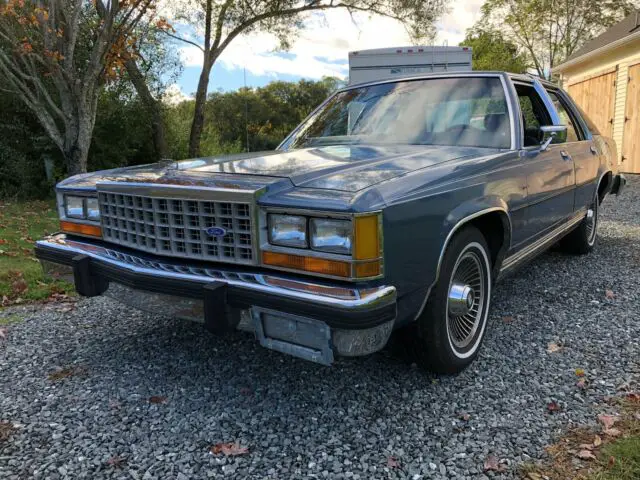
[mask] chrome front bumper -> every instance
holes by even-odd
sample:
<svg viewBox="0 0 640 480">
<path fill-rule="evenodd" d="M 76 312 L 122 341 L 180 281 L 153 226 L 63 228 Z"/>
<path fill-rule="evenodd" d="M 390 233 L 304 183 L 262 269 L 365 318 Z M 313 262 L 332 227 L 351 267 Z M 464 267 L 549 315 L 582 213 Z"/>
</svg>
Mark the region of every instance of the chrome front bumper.
<svg viewBox="0 0 640 480">
<path fill-rule="evenodd" d="M 203 322 L 213 331 L 223 331 L 229 327 L 254 330 L 264 346 L 322 363 L 330 364 L 334 354 L 349 356 L 365 355 L 381 349 L 387 342 L 396 318 L 396 289 L 392 286 L 359 287 L 346 284 L 323 283 L 292 276 L 253 271 L 242 267 L 214 267 L 206 263 L 190 263 L 143 254 L 97 241 L 66 237 L 57 233 L 36 243 L 36 255 L 49 275 L 62 277 L 74 282 L 79 293 L 89 296 L 104 294 L 139 309 Z M 328 335 L 326 348 L 319 348 L 318 338 Z"/>
</svg>

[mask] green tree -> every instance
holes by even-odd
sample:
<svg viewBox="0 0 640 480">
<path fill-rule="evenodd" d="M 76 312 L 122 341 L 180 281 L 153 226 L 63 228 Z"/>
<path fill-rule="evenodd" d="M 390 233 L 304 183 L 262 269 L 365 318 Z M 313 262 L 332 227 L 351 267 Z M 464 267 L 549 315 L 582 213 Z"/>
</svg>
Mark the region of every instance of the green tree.
<svg viewBox="0 0 640 480">
<path fill-rule="evenodd" d="M 342 9 L 350 13 L 361 12 L 386 16 L 396 19 L 403 23 L 414 38 L 433 37 L 435 21 L 444 9 L 447 0 L 307 0 L 303 1 L 295 0 L 202 0 L 197 2 L 175 3 L 175 16 L 178 21 L 194 28 L 196 35 L 190 37 L 178 35 L 168 30 L 167 34 L 195 46 L 201 50 L 203 55 L 203 63 L 195 98 L 194 113 L 190 134 L 189 151 L 190 156 L 197 156 L 200 151 L 200 144 L 205 124 L 206 101 L 211 71 L 216 61 L 231 42 L 240 35 L 260 30 L 275 34 L 279 39 L 283 48 L 287 47 L 300 29 L 304 27 L 304 15 L 314 12 L 321 12 L 333 9 Z"/>
<path fill-rule="evenodd" d="M 2 80 L 0 87 L 19 98 L 33 113 L 51 140 L 63 155 L 67 171 L 72 174 L 86 171 L 88 154 L 96 116 L 96 110 L 101 89 L 105 82 L 119 77 L 126 67 L 125 62 L 134 55 L 138 39 L 134 33 L 142 20 L 153 17 L 155 2 L 151 0 L 93 1 L 77 0 L 5 0 L 0 3 L 0 73 Z"/>
<path fill-rule="evenodd" d="M 309 113 L 339 87 L 340 81 L 334 78 L 325 78 L 319 81 L 302 80 L 298 82 L 274 81 L 263 87 L 253 88 L 242 88 L 236 91 L 226 92 L 214 92 L 210 94 L 206 104 L 206 114 L 209 119 L 204 127 L 201 142 L 201 154 L 206 155 L 241 152 L 246 150 L 255 151 L 274 149 Z M 169 149 L 172 158 L 185 158 L 188 152 L 189 129 L 195 106 L 195 101 L 186 101 L 168 108 L 165 116 Z"/>
<path fill-rule="evenodd" d="M 504 39 L 502 35 L 498 32 L 474 29 L 470 29 L 460 46 L 465 46 L 472 47 L 472 62 L 474 70 L 493 70 L 506 71 L 514 73 L 525 73 L 529 66 L 525 55 L 518 52 L 518 48 L 515 44 L 508 40 Z"/>
<path fill-rule="evenodd" d="M 635 9 L 634 0 L 487 0 L 482 7 L 482 16 L 477 25 L 479 29 L 501 32 L 505 39 L 517 45 L 521 53 L 525 53 L 538 74 L 543 77 L 549 77 L 551 69 L 572 54 L 589 40 L 598 35 Z"/>
</svg>

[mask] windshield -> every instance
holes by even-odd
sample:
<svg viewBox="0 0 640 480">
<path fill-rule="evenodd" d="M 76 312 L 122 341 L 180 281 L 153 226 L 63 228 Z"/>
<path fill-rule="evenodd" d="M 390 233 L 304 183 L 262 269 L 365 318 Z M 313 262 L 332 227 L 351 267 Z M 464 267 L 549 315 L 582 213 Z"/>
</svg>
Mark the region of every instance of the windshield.
<svg viewBox="0 0 640 480">
<path fill-rule="evenodd" d="M 466 146 L 476 147 L 510 148 L 511 139 L 509 116 L 502 82 L 498 77 L 439 78 L 396 82 L 350 89 L 336 94 L 283 144 L 282 148 L 289 149 L 329 145 L 371 143 L 396 144 Z"/>
</svg>

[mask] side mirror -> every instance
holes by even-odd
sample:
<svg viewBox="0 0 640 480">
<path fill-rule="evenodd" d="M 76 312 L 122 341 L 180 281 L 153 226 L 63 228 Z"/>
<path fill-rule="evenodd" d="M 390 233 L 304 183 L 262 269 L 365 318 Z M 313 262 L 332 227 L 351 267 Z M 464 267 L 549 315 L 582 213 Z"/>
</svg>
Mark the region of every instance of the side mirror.
<svg viewBox="0 0 640 480">
<path fill-rule="evenodd" d="M 565 125 L 548 125 L 546 126 L 541 126 L 540 129 L 543 135 L 543 138 L 541 142 L 541 151 L 546 151 L 550 144 L 557 138 L 566 138 L 567 126 Z"/>
</svg>

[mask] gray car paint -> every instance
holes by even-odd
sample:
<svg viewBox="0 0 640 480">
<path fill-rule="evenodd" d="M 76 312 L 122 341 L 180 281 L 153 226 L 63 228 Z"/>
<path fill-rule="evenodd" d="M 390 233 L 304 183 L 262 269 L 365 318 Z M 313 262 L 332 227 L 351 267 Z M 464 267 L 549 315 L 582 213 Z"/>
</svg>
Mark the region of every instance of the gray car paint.
<svg viewBox="0 0 640 480">
<path fill-rule="evenodd" d="M 522 129 L 519 106 L 512 79 L 533 84 L 542 96 L 553 86 L 525 76 L 512 76 L 502 73 L 470 73 L 448 74 L 466 77 L 477 75 L 499 76 L 503 81 L 513 127 L 512 150 L 445 146 L 345 145 L 205 158 L 99 172 L 73 177 L 59 184 L 59 189 L 93 189 L 101 181 L 141 182 L 197 185 L 227 188 L 252 188 L 261 190 L 259 204 L 263 207 L 343 212 L 383 211 L 385 277 L 372 283 L 394 284 L 399 294 L 397 325 L 411 321 L 424 303 L 425 297 L 437 278 L 439 262 L 452 232 L 480 213 L 497 216 L 502 223 L 504 240 L 500 258 L 505 258 L 532 244 L 536 239 L 560 225 L 593 200 L 599 180 L 614 169 L 615 147 L 612 141 L 590 133 L 583 119 L 578 120 L 586 140 L 572 144 L 554 145 L 544 153 L 538 148 L 522 148 Z M 560 120 L 550 100 L 546 97 L 545 102 L 556 125 Z M 567 149 L 572 160 L 564 160 L 560 153 Z M 280 147 L 287 149 L 287 138 Z"/>
</svg>

